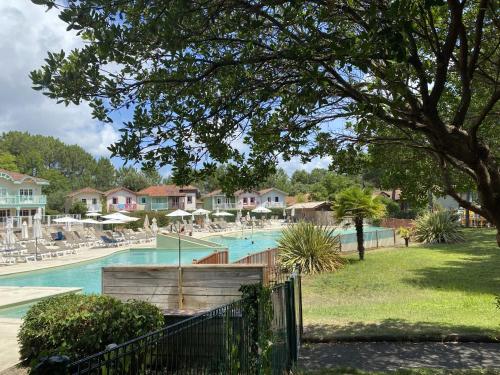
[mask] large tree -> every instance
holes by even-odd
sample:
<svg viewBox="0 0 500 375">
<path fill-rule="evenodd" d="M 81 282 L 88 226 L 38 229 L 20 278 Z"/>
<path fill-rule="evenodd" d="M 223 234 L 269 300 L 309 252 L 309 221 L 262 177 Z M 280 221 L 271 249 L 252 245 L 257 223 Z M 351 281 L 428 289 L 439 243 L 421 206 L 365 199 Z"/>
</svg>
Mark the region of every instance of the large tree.
<svg viewBox="0 0 500 375">
<path fill-rule="evenodd" d="M 298 155 L 305 161 L 316 155 L 350 155 L 370 144 L 394 145 L 428 154 L 438 167 L 432 171 L 439 175 L 440 186 L 463 206 L 481 214 L 497 226 L 500 246 L 500 189 L 498 112 L 500 55 L 499 50 L 500 19 L 497 0 L 374 0 L 258 1 L 241 0 L 187 1 L 153 0 L 149 1 L 67 0 L 59 17 L 86 40 L 84 47 L 68 52 L 49 53 L 45 66 L 31 74 L 35 88 L 67 104 L 89 101 L 98 120 L 111 121 L 110 111 L 125 107 L 134 108 L 134 118 L 123 125 L 123 138 L 111 147 L 115 154 L 147 163 L 172 164 L 176 182 L 187 183 L 198 174 L 213 171 L 216 162 L 229 162 L 228 171 L 240 177 L 231 179 L 236 185 L 251 185 L 275 168 L 276 161 Z M 473 180 L 480 199 L 480 206 L 462 199 L 454 184 L 459 175 Z M 57 6 L 55 0 L 32 0 L 38 4 Z"/>
</svg>

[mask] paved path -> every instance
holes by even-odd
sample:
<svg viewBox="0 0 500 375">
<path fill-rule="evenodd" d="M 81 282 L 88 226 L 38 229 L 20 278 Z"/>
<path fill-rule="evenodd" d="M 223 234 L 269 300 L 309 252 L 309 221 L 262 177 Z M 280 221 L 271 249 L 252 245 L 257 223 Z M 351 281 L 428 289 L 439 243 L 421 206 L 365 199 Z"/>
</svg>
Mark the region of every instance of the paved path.
<svg viewBox="0 0 500 375">
<path fill-rule="evenodd" d="M 22 321 L 18 319 L 0 318 L 0 372 L 11 367 L 15 365 L 19 362 L 19 356 L 17 340 L 17 334 Z"/>
<path fill-rule="evenodd" d="M 152 248 L 156 247 L 156 242 L 149 242 L 151 243 L 125 245 L 117 247 L 107 248 L 82 248 L 78 249 L 78 254 L 74 254 L 35 262 L 22 263 L 18 263 L 14 265 L 4 266 L 0 266 L 0 276 L 14 275 L 13 274 L 62 266 L 89 261 L 107 256 L 117 252 L 127 250 L 131 248 Z"/>
<path fill-rule="evenodd" d="M 349 367 L 369 371 L 375 371 L 394 370 L 402 368 L 441 368 L 446 369 L 489 368 L 500 368 L 500 344 L 490 343 L 393 343 L 376 342 L 378 343 L 343 343 L 309 344 L 301 348 L 299 363 L 300 367 L 307 369 L 317 369 L 341 367 Z"/>
<path fill-rule="evenodd" d="M 33 302 L 45 298 L 58 295 L 80 292 L 83 288 L 61 287 L 52 287 L 10 286 L 0 286 L 0 309 Z"/>
</svg>

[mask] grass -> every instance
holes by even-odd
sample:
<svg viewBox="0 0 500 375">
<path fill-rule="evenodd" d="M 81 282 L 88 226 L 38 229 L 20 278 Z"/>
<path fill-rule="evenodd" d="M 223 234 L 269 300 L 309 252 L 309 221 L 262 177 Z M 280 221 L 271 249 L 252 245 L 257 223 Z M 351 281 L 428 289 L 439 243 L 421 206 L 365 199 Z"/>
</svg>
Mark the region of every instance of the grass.
<svg viewBox="0 0 500 375">
<path fill-rule="evenodd" d="M 495 305 L 495 296 L 500 294 L 500 250 L 496 244 L 494 231 L 486 229 L 465 230 L 466 242 L 461 244 L 414 246 L 409 248 L 389 249 L 367 252 L 365 262 L 358 262 L 355 255 L 349 256 L 349 264 L 339 272 L 303 277 L 303 307 L 305 330 L 305 337 L 313 340 L 350 339 L 391 339 L 414 340 L 439 339 L 452 335 L 471 337 L 476 335 L 500 340 L 500 312 Z"/>
<path fill-rule="evenodd" d="M 382 372 L 376 372 L 364 371 L 353 369 L 335 368 L 337 369 L 329 369 L 313 371 L 298 371 L 296 375 L 380 375 L 384 374 L 401 375 L 496 375 L 500 374 L 500 370 L 451 370 L 429 369 L 412 369 Z"/>
</svg>

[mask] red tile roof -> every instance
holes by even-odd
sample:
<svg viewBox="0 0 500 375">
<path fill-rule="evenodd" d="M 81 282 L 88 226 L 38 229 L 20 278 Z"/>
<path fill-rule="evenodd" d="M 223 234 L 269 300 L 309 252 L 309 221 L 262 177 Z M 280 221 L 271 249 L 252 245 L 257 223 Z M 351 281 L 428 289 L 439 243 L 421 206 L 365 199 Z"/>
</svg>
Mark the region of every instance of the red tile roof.
<svg viewBox="0 0 500 375">
<path fill-rule="evenodd" d="M 224 195 L 226 194 L 222 193 L 222 190 L 220 189 L 216 189 L 218 190 L 215 190 L 204 195 L 204 197 L 210 197 L 220 195 Z"/>
<path fill-rule="evenodd" d="M 287 195 L 287 193 L 283 191 L 273 187 L 264 189 L 258 191 L 259 195 L 263 195 L 267 193 L 272 191 L 276 191 L 284 194 Z"/>
<path fill-rule="evenodd" d="M 79 194 L 94 194 L 92 193 L 103 195 L 101 194 L 105 194 L 103 192 L 93 188 L 87 187 L 72 192 L 66 195 L 67 197 L 71 197 L 75 196 Z"/>
<path fill-rule="evenodd" d="M 40 178 L 31 176 L 17 172 L 10 171 L 0 168 L 0 174 L 4 174 L 10 177 L 11 180 L 15 182 L 22 182 L 26 180 L 30 180 L 36 183 L 37 184 L 48 185 L 50 181 Z"/>
<path fill-rule="evenodd" d="M 197 189 L 191 186 L 185 187 L 179 187 L 175 185 L 154 185 L 156 186 L 151 186 L 147 188 L 143 189 L 136 193 L 139 196 L 164 197 L 169 196 L 185 196 L 184 190 L 193 190 Z"/>
<path fill-rule="evenodd" d="M 104 192 L 103 194 L 106 196 L 107 196 L 116 192 L 123 191 L 125 191 L 130 193 L 136 195 L 137 193 L 127 188 L 123 187 L 118 187 L 111 189 Z"/>
</svg>

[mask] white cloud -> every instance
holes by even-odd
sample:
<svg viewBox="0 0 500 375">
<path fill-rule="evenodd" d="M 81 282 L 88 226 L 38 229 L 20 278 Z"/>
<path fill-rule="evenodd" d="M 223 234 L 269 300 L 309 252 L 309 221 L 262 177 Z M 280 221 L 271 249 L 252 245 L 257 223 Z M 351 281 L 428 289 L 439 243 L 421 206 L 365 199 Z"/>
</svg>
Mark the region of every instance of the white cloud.
<svg viewBox="0 0 500 375">
<path fill-rule="evenodd" d="M 46 12 L 44 7 L 35 5 L 27 0 L 0 1 L 0 132 L 15 130 L 58 137 L 64 142 L 79 145 L 95 156 L 109 156 L 107 148 L 118 136 L 118 132 L 110 125 L 104 125 L 92 119 L 90 108 L 85 104 L 67 107 L 52 100 L 31 88 L 30 71 L 40 67 L 43 63 L 48 51 L 70 50 L 81 45 L 81 40 L 73 33 L 66 31 L 66 25 L 59 19 L 57 10 Z"/>
<path fill-rule="evenodd" d="M 294 157 L 289 161 L 285 161 L 281 160 L 278 165 L 286 171 L 288 175 L 292 175 L 296 170 L 305 170 L 309 172 L 316 168 L 322 168 L 327 169 L 331 163 L 331 157 L 325 157 L 322 158 L 318 157 L 314 158 L 308 163 L 303 163 L 298 157 Z"/>
</svg>

